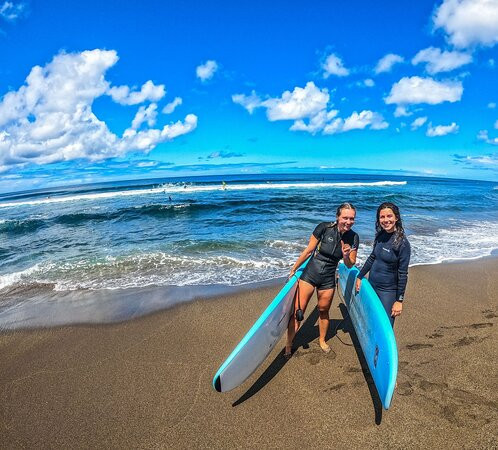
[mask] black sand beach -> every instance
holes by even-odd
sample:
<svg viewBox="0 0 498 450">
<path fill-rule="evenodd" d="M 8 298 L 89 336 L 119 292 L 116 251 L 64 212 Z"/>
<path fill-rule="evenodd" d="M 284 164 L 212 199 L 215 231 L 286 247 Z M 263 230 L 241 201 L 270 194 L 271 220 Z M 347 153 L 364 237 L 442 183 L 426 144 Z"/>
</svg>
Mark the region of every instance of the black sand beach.
<svg viewBox="0 0 498 450">
<path fill-rule="evenodd" d="M 39 330 L 3 332 L 0 336 L 0 447 L 5 448 L 334 448 L 496 448 L 498 441 L 498 259 L 483 259 L 470 262 L 411 268 L 403 316 L 395 324 L 400 359 L 398 385 L 389 411 L 381 411 L 367 372 L 362 367 L 350 335 L 348 320 L 342 321 L 345 311 L 337 295 L 331 310 L 330 344 L 333 351 L 326 355 L 318 347 L 317 312 L 310 307 L 307 320 L 297 338 L 298 349 L 290 361 L 284 362 L 281 353 L 284 340 L 255 374 L 240 387 L 226 394 L 216 393 L 211 386 L 212 377 L 221 363 L 263 310 L 278 289 L 266 288 L 230 296 L 184 304 L 143 318 L 112 325 L 73 326 Z"/>
</svg>

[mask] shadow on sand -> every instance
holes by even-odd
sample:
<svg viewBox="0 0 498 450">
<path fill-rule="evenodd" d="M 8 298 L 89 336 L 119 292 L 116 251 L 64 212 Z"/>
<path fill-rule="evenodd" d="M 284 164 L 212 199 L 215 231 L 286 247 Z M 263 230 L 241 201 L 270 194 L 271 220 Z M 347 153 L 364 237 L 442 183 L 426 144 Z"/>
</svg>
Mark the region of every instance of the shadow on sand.
<svg viewBox="0 0 498 450">
<path fill-rule="evenodd" d="M 267 368 L 246 392 L 236 401 L 231 405 L 234 407 L 239 405 L 253 396 L 274 378 L 287 362 L 283 354 L 284 350 L 282 350 Z M 293 355 L 299 347 L 309 348 L 309 343 L 318 338 L 319 334 L 318 326 L 316 325 L 318 318 L 318 309 L 315 307 L 309 316 L 305 320 L 296 334 L 292 351 Z M 331 319 L 327 339 L 331 339 L 342 321 Z"/>
<path fill-rule="evenodd" d="M 382 404 L 372 377 L 362 350 L 347 310 L 346 306 L 342 302 L 338 305 L 344 321 L 341 328 L 344 332 L 349 334 L 360 364 L 364 378 L 368 386 L 374 408 L 375 418 L 375 423 L 380 426 L 382 419 Z"/>
<path fill-rule="evenodd" d="M 346 306 L 340 302 L 339 307 L 342 316 L 342 320 L 331 319 L 327 339 L 328 340 L 334 337 L 339 329 L 349 334 L 360 364 L 364 378 L 369 389 L 375 413 L 375 423 L 380 426 L 382 419 L 382 404 L 369 369 L 347 311 Z M 250 398 L 258 392 L 275 377 L 278 373 L 285 365 L 287 360 L 283 357 L 283 349 L 267 368 L 244 394 L 232 404 L 232 407 L 236 407 Z M 311 313 L 306 319 L 298 331 L 294 340 L 293 353 L 300 347 L 309 348 L 309 343 L 318 338 L 319 334 L 318 326 L 316 325 L 318 318 L 318 311 L 316 306 Z"/>
</svg>

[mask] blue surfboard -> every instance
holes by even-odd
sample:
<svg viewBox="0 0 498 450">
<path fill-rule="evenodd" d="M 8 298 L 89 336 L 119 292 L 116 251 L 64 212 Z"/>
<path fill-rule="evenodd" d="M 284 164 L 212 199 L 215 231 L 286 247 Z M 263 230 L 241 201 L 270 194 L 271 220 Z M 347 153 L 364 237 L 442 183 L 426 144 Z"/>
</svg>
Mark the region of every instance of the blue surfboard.
<svg viewBox="0 0 498 450">
<path fill-rule="evenodd" d="M 390 406 L 396 382 L 398 366 L 398 352 L 394 333 L 386 312 L 380 300 L 367 279 L 362 280 L 360 291 L 356 294 L 355 287 L 356 279 L 359 272 L 356 267 L 349 269 L 341 262 L 338 270 L 341 291 L 359 342 L 366 360 L 383 406 L 387 410 Z"/>
<path fill-rule="evenodd" d="M 242 384 L 262 363 L 278 342 L 287 328 L 290 317 L 293 311 L 293 303 L 298 281 L 304 268 L 309 260 L 307 260 L 286 283 L 273 300 L 220 367 L 214 376 L 212 383 L 214 388 L 219 392 L 227 392 Z"/>
</svg>

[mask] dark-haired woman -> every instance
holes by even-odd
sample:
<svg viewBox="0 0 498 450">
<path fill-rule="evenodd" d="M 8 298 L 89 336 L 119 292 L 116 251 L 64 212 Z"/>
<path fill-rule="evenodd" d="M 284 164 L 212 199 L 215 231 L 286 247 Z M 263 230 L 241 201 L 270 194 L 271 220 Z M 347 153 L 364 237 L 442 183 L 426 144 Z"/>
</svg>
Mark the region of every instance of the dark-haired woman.
<svg viewBox="0 0 498 450">
<path fill-rule="evenodd" d="M 406 286 L 411 250 L 410 245 L 404 231 L 399 209 L 396 205 L 390 202 L 385 202 L 378 207 L 376 217 L 376 233 L 373 250 L 359 273 L 356 283 L 356 290 L 359 291 L 362 278 L 369 272 L 369 281 L 380 299 L 384 307 L 392 325 L 394 325 L 394 319 L 401 314 Z"/>
<path fill-rule="evenodd" d="M 317 290 L 319 317 L 319 344 L 323 351 L 327 353 L 331 350 L 326 341 L 326 335 L 329 325 L 329 312 L 336 286 L 336 278 L 335 273 L 338 263 L 342 258 L 348 267 L 352 267 L 355 263 L 359 241 L 358 235 L 351 228 L 355 222 L 356 211 L 353 205 L 345 203 L 336 208 L 336 222 L 324 222 L 319 224 L 312 233 L 308 245 L 298 258 L 290 273 L 291 277 L 299 267 L 309 256 L 312 256 L 300 278 L 295 303 L 295 309 L 288 326 L 287 342 L 285 350 L 285 357 L 289 358 L 291 354 L 292 343 L 300 323 L 296 319 L 296 313 L 299 305 L 304 312 L 309 301 L 315 290 Z"/>
</svg>

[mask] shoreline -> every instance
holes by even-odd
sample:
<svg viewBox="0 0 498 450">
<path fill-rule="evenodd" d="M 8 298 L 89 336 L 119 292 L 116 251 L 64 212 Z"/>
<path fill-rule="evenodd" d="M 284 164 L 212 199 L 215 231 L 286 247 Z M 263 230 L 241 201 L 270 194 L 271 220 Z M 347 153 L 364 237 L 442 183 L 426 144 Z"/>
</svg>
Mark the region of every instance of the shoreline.
<svg viewBox="0 0 498 450">
<path fill-rule="evenodd" d="M 271 287 L 185 303 L 132 320 L 107 325 L 82 325 L 33 330 L 17 330 L 0 333 L 0 439 L 6 447 L 123 447 L 221 448 L 232 447 L 257 448 L 309 447 L 321 442 L 330 447 L 409 448 L 491 448 L 498 440 L 498 380 L 495 373 L 498 356 L 498 259 L 492 258 L 484 261 L 411 268 L 403 316 L 396 320 L 395 330 L 399 352 L 398 385 L 390 411 L 379 411 L 369 388 L 368 377 L 351 342 L 345 313 L 337 295 L 332 306 L 328 342 L 333 351 L 326 355 L 318 348 L 315 297 L 311 302 L 296 344 L 299 348 L 288 363 L 282 357 L 283 339 L 259 369 L 241 386 L 224 395 L 213 391 L 211 380 L 217 369 L 268 304 L 279 288 Z"/>
<path fill-rule="evenodd" d="M 104 325 L 121 323 L 169 310 L 180 305 L 201 301 L 208 301 L 221 297 L 228 297 L 268 288 L 274 289 L 276 293 L 285 283 L 285 277 L 236 285 L 220 285 L 150 286 L 122 289 L 58 291 L 45 287 L 37 289 L 32 297 L 20 295 L 16 288 L 3 294 L 3 303 L 12 302 L 12 306 L 0 310 L 0 333 L 16 330 L 31 330 L 78 325 Z M 491 254 L 464 260 L 460 259 L 433 263 L 421 263 L 410 266 L 410 272 L 416 267 L 432 267 L 498 260 L 498 249 Z"/>
</svg>

